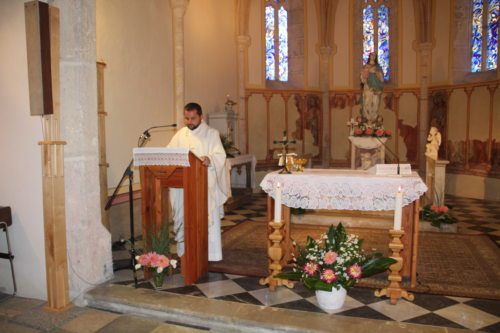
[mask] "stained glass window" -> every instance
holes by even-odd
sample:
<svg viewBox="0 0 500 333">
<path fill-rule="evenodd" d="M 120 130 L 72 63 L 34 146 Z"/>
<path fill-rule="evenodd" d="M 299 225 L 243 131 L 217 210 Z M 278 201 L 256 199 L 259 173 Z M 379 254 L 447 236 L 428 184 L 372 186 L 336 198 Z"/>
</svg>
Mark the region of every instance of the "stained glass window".
<svg viewBox="0 0 500 333">
<path fill-rule="evenodd" d="M 497 68 L 498 50 L 498 31 L 499 25 L 498 21 L 500 0 L 473 0 L 472 5 L 471 49 L 471 72 L 480 72 L 484 70 L 493 70 Z"/>
<path fill-rule="evenodd" d="M 287 11 L 282 7 L 279 10 L 279 16 L 278 14 L 279 20 L 279 81 L 288 81 L 288 31 L 287 27 L 288 23 Z"/>
<path fill-rule="evenodd" d="M 267 6 L 265 13 L 266 17 L 265 21 L 266 27 L 266 80 L 275 80 L 275 57 L 274 34 L 274 8 L 271 6 Z"/>
<path fill-rule="evenodd" d="M 378 25 L 378 51 L 377 53 L 379 65 L 380 65 L 384 73 L 384 78 L 386 81 L 389 80 L 389 11 L 387 6 L 383 5 L 379 8 Z"/>
<path fill-rule="evenodd" d="M 482 15 L 483 17 L 482 4 L 483 6 L 482 0 L 474 0 L 472 6 L 473 10 L 472 19 L 472 47 L 471 70 L 473 72 L 477 72 L 481 71 L 482 55 Z"/>
<path fill-rule="evenodd" d="M 487 55 L 486 70 L 492 70 L 497 68 L 498 53 L 498 49 L 499 19 L 500 4 L 500 0 L 489 0 L 488 13 L 488 24 L 487 47 Z"/>
<path fill-rule="evenodd" d="M 384 1 L 370 0 L 372 1 L 365 1 L 366 4 L 363 9 L 363 63 L 367 63 L 370 52 L 376 52 L 378 63 L 381 67 L 384 73 L 384 80 L 387 81 L 390 79 L 390 58 L 389 39 L 390 27 L 389 23 L 390 15 L 389 7 L 384 4 Z"/>
<path fill-rule="evenodd" d="M 373 14 L 373 9 L 370 5 L 363 9 L 363 63 L 366 63 L 368 61 L 369 53 L 374 52 L 374 37 Z"/>
<path fill-rule="evenodd" d="M 266 41 L 266 80 L 276 80 L 276 78 L 280 81 L 288 81 L 288 12 L 285 6 L 286 0 L 267 0 L 265 11 L 265 25 L 266 33 L 265 37 Z"/>
</svg>

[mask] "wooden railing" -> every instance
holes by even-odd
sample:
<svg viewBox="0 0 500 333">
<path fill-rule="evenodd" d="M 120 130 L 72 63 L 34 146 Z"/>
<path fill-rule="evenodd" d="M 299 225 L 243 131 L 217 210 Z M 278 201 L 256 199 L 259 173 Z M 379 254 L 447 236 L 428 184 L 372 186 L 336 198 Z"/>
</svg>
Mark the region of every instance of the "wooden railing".
<svg viewBox="0 0 500 333">
<path fill-rule="evenodd" d="M 329 92 L 330 110 L 323 114 L 321 99 L 321 92 L 317 90 L 286 90 L 246 89 L 246 151 L 257 156 L 258 161 L 257 170 L 276 168 L 279 145 L 274 145 L 273 141 L 281 138 L 283 129 L 287 131 L 289 137 L 297 139 L 297 144 L 290 147 L 300 155 L 309 154 L 313 156 L 313 163 L 318 164 L 323 160 L 322 151 L 324 146 L 329 147 L 331 157 L 328 164 L 334 167 L 348 167 L 350 163 L 350 143 L 347 138 L 348 134 L 347 121 L 359 115 L 359 89 L 334 90 Z M 484 82 L 430 87 L 428 96 L 430 125 L 438 127 L 442 134 L 443 142 L 440 149 L 439 157 L 450 161 L 449 172 L 479 175 L 500 178 L 500 97 L 499 80 Z M 419 155 L 420 88 L 392 88 L 386 87 L 384 91 L 379 113 L 385 118 L 384 127 L 393 131 L 393 137 L 388 143 L 388 147 L 402 161 L 418 166 Z M 323 130 L 328 130 L 329 142 L 323 142 Z M 386 158 L 390 161 L 396 158 L 386 153 Z M 327 121 L 332 126 L 324 126 Z"/>
</svg>

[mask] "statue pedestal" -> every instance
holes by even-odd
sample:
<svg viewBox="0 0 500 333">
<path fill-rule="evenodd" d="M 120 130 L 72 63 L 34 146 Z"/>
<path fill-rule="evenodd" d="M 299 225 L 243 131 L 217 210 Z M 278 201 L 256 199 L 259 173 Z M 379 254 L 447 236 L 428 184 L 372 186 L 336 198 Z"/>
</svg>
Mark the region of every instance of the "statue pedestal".
<svg viewBox="0 0 500 333">
<path fill-rule="evenodd" d="M 379 138 L 371 137 L 367 137 L 349 136 L 349 140 L 351 141 L 351 169 L 361 169 L 365 170 L 376 164 L 381 164 L 385 163 L 385 147 L 384 145 L 387 140 L 387 137 Z"/>
<path fill-rule="evenodd" d="M 429 204 L 444 205 L 445 192 L 445 188 L 446 166 L 450 162 L 447 160 L 437 160 L 431 157 L 426 156 L 426 184 L 428 188 L 425 197 L 425 204 Z"/>
</svg>

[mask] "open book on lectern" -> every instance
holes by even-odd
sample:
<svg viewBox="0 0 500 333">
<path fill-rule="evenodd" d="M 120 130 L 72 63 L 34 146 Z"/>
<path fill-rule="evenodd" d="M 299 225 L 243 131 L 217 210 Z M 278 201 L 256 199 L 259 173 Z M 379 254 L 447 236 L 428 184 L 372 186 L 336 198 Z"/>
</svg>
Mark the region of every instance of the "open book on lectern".
<svg viewBox="0 0 500 333">
<path fill-rule="evenodd" d="M 143 147 L 141 148 L 133 148 L 133 156 L 134 166 L 159 165 L 167 165 L 188 167 L 190 166 L 189 159 L 189 148 L 155 147 Z"/>
<path fill-rule="evenodd" d="M 377 175 L 410 175 L 412 174 L 411 165 L 409 164 L 377 164 L 366 170 L 370 173 Z"/>
</svg>

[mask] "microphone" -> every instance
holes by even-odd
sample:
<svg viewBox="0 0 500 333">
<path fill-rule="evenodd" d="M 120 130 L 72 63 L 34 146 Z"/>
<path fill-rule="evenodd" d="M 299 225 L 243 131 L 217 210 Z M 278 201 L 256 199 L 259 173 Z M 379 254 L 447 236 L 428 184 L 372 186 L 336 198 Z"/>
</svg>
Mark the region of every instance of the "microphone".
<svg viewBox="0 0 500 333">
<path fill-rule="evenodd" d="M 375 136 L 375 137 L 384 147 L 396 160 L 397 164 L 397 175 L 400 175 L 400 161 L 398 156 L 390 149 L 389 148 L 378 136 Z"/>
<path fill-rule="evenodd" d="M 158 128 L 165 128 L 174 127 L 174 128 L 178 125 L 175 123 L 173 124 L 165 125 L 153 126 L 145 130 L 142 134 L 139 139 L 139 143 L 141 139 L 142 140 L 144 141 L 148 140 L 151 136 L 151 135 L 149 132 L 150 130 Z M 138 144 L 139 147 L 142 145 Z"/>
</svg>

